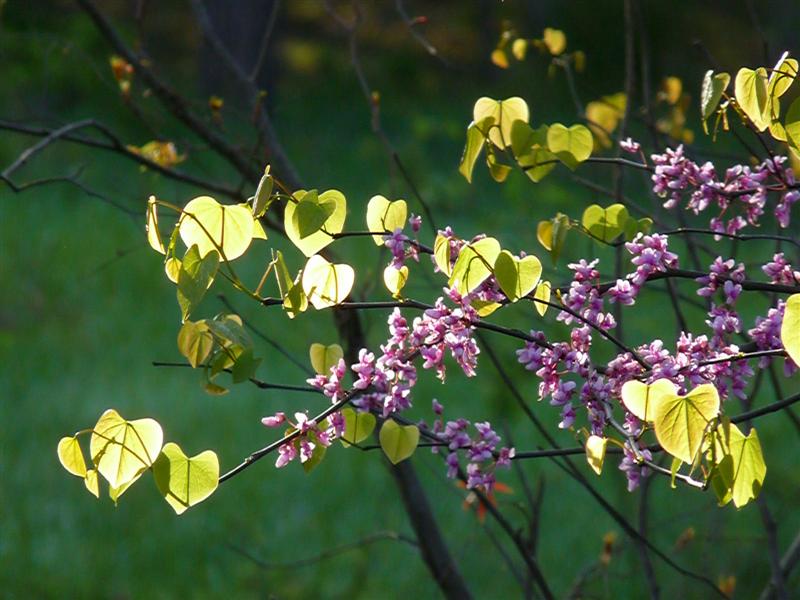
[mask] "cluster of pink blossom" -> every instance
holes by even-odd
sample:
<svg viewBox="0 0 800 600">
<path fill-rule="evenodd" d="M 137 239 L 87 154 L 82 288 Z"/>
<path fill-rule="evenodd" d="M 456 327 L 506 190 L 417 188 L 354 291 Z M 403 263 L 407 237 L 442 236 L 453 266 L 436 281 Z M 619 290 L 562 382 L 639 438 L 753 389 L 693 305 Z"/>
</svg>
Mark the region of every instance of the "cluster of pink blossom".
<svg viewBox="0 0 800 600">
<path fill-rule="evenodd" d="M 774 255 L 772 261 L 766 263 L 762 268 L 763 272 L 769 277 L 772 283 L 786 285 L 800 285 L 800 271 L 794 270 L 792 266 L 785 257 L 783 251 Z"/>
<path fill-rule="evenodd" d="M 403 229 L 398 227 L 390 234 L 383 235 L 384 244 L 390 251 L 392 255 L 392 260 L 390 264 L 397 269 L 401 269 L 408 257 L 419 262 L 419 248 L 416 242 L 403 233 Z M 422 221 L 421 217 L 412 213 L 408 220 L 411 229 L 415 236 L 419 233 Z"/>
<path fill-rule="evenodd" d="M 690 193 L 687 208 L 698 214 L 714 204 L 720 211 L 710 222 L 711 229 L 721 233 L 734 234 L 748 225 L 756 226 L 763 213 L 769 191 L 781 191 L 782 195 L 773 212 L 782 228 L 789 227 L 791 206 L 800 198 L 792 169 L 786 166 L 787 158 L 782 156 L 771 158 L 752 168 L 740 164 L 727 169 L 723 179 L 718 178 L 714 165 L 709 162 L 699 165 L 685 156 L 683 146 L 673 149 L 668 149 L 662 154 L 651 155 L 655 168 L 652 177 L 654 193 L 666 198 L 665 208 L 673 208 L 678 205 L 684 192 Z M 723 216 L 727 216 L 727 221 L 723 220 Z"/>
<path fill-rule="evenodd" d="M 309 419 L 306 413 L 298 412 L 294 414 L 294 423 L 288 419 L 283 412 L 279 412 L 272 416 L 262 419 L 262 423 L 268 427 L 277 427 L 287 423 L 292 429 L 300 432 L 296 438 L 279 446 L 277 459 L 275 465 L 278 468 L 284 467 L 299 456 L 301 464 L 311 459 L 318 445 L 322 447 L 328 447 L 334 438 L 343 434 L 343 421 L 338 427 L 327 422 L 321 425 L 316 423 L 313 419 Z"/>
<path fill-rule="evenodd" d="M 492 428 L 489 422 L 476 422 L 473 427 L 475 432 L 471 437 L 469 433 L 470 422 L 462 418 L 445 422 L 442 418 L 443 407 L 435 398 L 432 402 L 434 413 L 437 417 L 433 424 L 432 430 L 445 445 L 449 451 L 445 459 L 448 477 L 455 478 L 460 471 L 459 451 L 464 452 L 467 460 L 466 473 L 467 480 L 466 485 L 468 489 L 479 488 L 490 494 L 496 481 L 495 472 L 496 467 L 508 468 L 515 453 L 514 449 L 505 447 L 498 448 L 501 439 Z M 434 445 L 432 451 L 437 454 L 440 448 Z"/>
</svg>

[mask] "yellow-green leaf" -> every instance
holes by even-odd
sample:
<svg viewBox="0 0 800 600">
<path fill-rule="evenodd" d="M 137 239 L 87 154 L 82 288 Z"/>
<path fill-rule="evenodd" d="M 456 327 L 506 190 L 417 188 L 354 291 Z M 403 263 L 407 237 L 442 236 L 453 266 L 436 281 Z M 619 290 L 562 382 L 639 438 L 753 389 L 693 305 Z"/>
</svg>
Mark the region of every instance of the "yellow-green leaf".
<svg viewBox="0 0 800 600">
<path fill-rule="evenodd" d="M 217 488 L 219 477 L 219 464 L 217 456 L 213 451 L 207 450 L 192 457 L 187 457 L 178 445 L 174 443 L 165 444 L 153 466 L 153 473 L 157 487 L 175 512 L 180 515 L 188 508 L 201 502 L 210 496 Z"/>
<path fill-rule="evenodd" d="M 409 272 L 408 268 L 405 264 L 399 269 L 390 264 L 383 270 L 383 276 L 384 284 L 395 299 L 400 297 L 400 293 L 406 284 L 408 279 Z"/>
<path fill-rule="evenodd" d="M 190 201 L 184 208 L 178 225 L 181 238 L 188 248 L 197 245 L 202 258 L 213 250 L 222 251 L 225 260 L 231 261 L 241 256 L 248 248 L 253 238 L 254 228 L 254 217 L 247 205 L 222 205 L 209 196 L 201 196 Z"/>
<path fill-rule="evenodd" d="M 466 179 L 470 184 L 475 164 L 485 143 L 485 141 L 494 122 L 494 117 L 488 116 L 478 122 L 471 122 L 467 129 L 467 138 L 459 166 L 459 171 Z"/>
<path fill-rule="evenodd" d="M 84 480 L 84 484 L 87 490 L 97 498 L 99 499 L 99 485 L 98 474 L 95 469 L 89 469 L 86 473 Z"/>
<path fill-rule="evenodd" d="M 64 468 L 70 473 L 82 478 L 86 476 L 87 470 L 84 458 L 77 437 L 64 437 L 58 442 L 57 452 L 59 460 Z"/>
<path fill-rule="evenodd" d="M 534 294 L 534 305 L 540 316 L 544 316 L 544 315 L 549 307 L 548 303 L 551 297 L 551 291 L 552 287 L 550 281 L 540 281 L 539 285 L 536 288 Z"/>
<path fill-rule="evenodd" d="M 516 59 L 520 61 L 524 60 L 527 52 L 528 45 L 528 41 L 522 38 L 518 38 L 513 41 L 512 46 L 512 53 Z"/>
<path fill-rule="evenodd" d="M 637 380 L 630 380 L 621 387 L 621 395 L 622 401 L 628 411 L 642 421 L 649 422 L 653 420 L 655 408 L 662 398 L 674 396 L 676 392 L 674 384 L 669 379 L 663 378 L 655 381 L 649 385 Z"/>
<path fill-rule="evenodd" d="M 195 368 L 206 360 L 213 349 L 214 341 L 208 326 L 204 321 L 191 322 L 187 320 L 181 328 L 178 334 L 177 342 L 178 348 L 182 355 L 187 358 L 192 367 Z"/>
<path fill-rule="evenodd" d="M 781 340 L 788 355 L 796 365 L 800 365 L 800 294 L 794 294 L 789 297 L 786 302 L 781 329 Z"/>
<path fill-rule="evenodd" d="M 769 77 L 767 86 L 769 98 L 774 99 L 778 98 L 785 94 L 796 78 L 798 73 L 798 61 L 792 58 L 788 58 L 788 52 L 785 52 L 775 66 Z"/>
<path fill-rule="evenodd" d="M 800 151 L 800 97 L 798 97 L 791 104 L 786 114 L 785 121 L 785 132 L 788 144 L 797 151 Z"/>
<path fill-rule="evenodd" d="M 747 437 L 733 424 L 729 424 L 725 432 L 718 430 L 715 436 L 715 452 L 718 464 L 722 465 L 719 473 L 727 493 L 721 496 L 724 504 L 731 498 L 738 509 L 757 497 L 764 481 L 767 469 L 758 437 L 755 429 L 752 429 Z M 730 460 L 726 466 L 721 464 L 726 460 Z"/>
<path fill-rule="evenodd" d="M 319 255 L 313 255 L 307 262 L 302 275 L 302 288 L 309 302 L 318 310 L 339 304 L 347 297 L 353 286 L 355 274 L 353 268 L 346 264 L 332 264 Z"/>
<path fill-rule="evenodd" d="M 202 300 L 207 290 L 213 283 L 219 264 L 219 254 L 215 251 L 211 251 L 202 258 L 197 245 L 192 245 L 183 258 L 178 276 L 177 287 L 177 298 L 182 314 L 183 321 L 185 321 Z"/>
<path fill-rule="evenodd" d="M 758 131 L 763 131 L 769 124 L 769 99 L 767 87 L 768 80 L 766 69 L 761 67 L 755 70 L 743 68 L 738 71 L 735 81 L 735 96 L 739 105 Z"/>
<path fill-rule="evenodd" d="M 376 195 L 371 198 L 368 204 L 366 218 L 368 230 L 375 232 L 385 232 L 391 234 L 398 228 L 403 229 L 407 218 L 407 205 L 405 200 L 390 201 L 382 195 Z M 373 235 L 373 240 L 377 246 L 381 246 L 384 244 L 383 235 Z"/>
<path fill-rule="evenodd" d="M 708 70 L 703 80 L 700 100 L 702 117 L 704 121 L 710 117 L 716 110 L 722 97 L 723 93 L 729 84 L 730 80 L 730 75 L 724 72 L 715 74 L 712 70 Z"/>
<path fill-rule="evenodd" d="M 141 471 L 151 466 L 161 449 L 163 438 L 162 429 L 157 422 L 149 418 L 127 421 L 114 410 L 110 409 L 104 412 L 93 429 L 90 442 L 90 455 L 98 471 L 108 482 L 112 488 L 117 488 L 136 478 Z"/>
<path fill-rule="evenodd" d="M 575 125 L 568 128 L 557 122 L 549 127 L 547 133 L 547 143 L 549 150 L 553 153 L 569 168 L 573 170 L 582 162 L 590 157 L 593 146 L 593 140 L 590 130 L 581 124 Z"/>
<path fill-rule="evenodd" d="M 597 475 L 601 474 L 603 466 L 607 443 L 607 438 L 599 436 L 593 435 L 587 439 L 585 446 L 586 456 L 588 464 Z"/>
<path fill-rule="evenodd" d="M 629 220 L 629 214 L 627 208 L 621 204 L 613 204 L 605 208 L 597 204 L 593 204 L 585 209 L 582 218 L 582 225 L 591 235 L 597 239 L 606 243 L 610 243 L 624 231 L 625 226 Z"/>
<path fill-rule="evenodd" d="M 343 230 L 346 214 L 346 200 L 344 195 L 337 190 L 328 190 L 320 194 L 315 190 L 308 191 L 300 190 L 293 194 L 294 202 L 288 202 L 284 214 L 284 225 L 287 235 L 292 242 L 305 256 L 310 257 L 331 243 L 335 239 L 331 236 L 339 233 Z M 326 215 L 325 219 L 317 226 L 315 231 L 310 233 L 305 229 L 301 230 L 299 226 L 302 221 L 296 214 L 299 206 L 306 202 L 311 203 L 303 207 L 301 211 L 317 207 L 320 211 L 317 216 Z M 316 223 L 310 224 L 316 226 Z"/>
<path fill-rule="evenodd" d="M 473 122 L 479 123 L 488 117 L 493 117 L 493 124 L 488 135 L 491 142 L 500 149 L 510 146 L 511 140 L 511 130 L 514 122 L 518 120 L 529 122 L 529 110 L 527 104 L 522 98 L 516 97 L 509 98 L 501 101 L 486 97 L 482 97 L 475 104 L 473 110 Z"/>
<path fill-rule="evenodd" d="M 272 175 L 270 173 L 270 166 L 266 165 L 265 172 L 258 185 L 252 200 L 251 210 L 255 219 L 260 217 L 265 213 L 272 201 L 271 196 L 273 190 L 274 182 Z"/>
<path fill-rule="evenodd" d="M 393 420 L 389 419 L 384 422 L 379 433 L 379 439 L 381 447 L 389 460 L 395 465 L 408 458 L 414 453 L 419 441 L 419 429 L 414 425 L 401 426 Z"/>
<path fill-rule="evenodd" d="M 455 288 L 460 294 L 465 295 L 473 291 L 491 275 L 494 263 L 501 250 L 499 242 L 493 238 L 485 238 L 463 246 L 455 263 L 449 281 L 448 285 Z"/>
<path fill-rule="evenodd" d="M 359 412 L 351 408 L 346 408 L 341 411 L 345 421 L 345 426 L 344 433 L 341 439 L 343 446 L 348 447 L 354 444 L 358 444 L 369 437 L 372 433 L 376 425 L 376 419 L 373 414 L 366 412 Z"/>
<path fill-rule="evenodd" d="M 450 258 L 450 239 L 441 234 L 437 234 L 434 245 L 434 259 L 437 266 L 442 273 L 449 277 L 452 272 Z"/>
<path fill-rule="evenodd" d="M 566 48 L 567 42 L 565 33 L 561 30 L 550 28 L 544 28 L 542 41 L 552 55 L 555 56 L 562 54 Z"/>
<path fill-rule="evenodd" d="M 169 257 L 165 262 L 164 267 L 165 273 L 169 280 L 177 284 L 182 262 L 180 259 L 173 257 Z"/>
<path fill-rule="evenodd" d="M 513 256 L 510 252 L 504 250 L 497 256 L 494 266 L 494 274 L 498 284 L 510 301 L 514 302 L 528 295 L 538 285 L 542 272 L 542 265 L 538 258 L 532 255 L 519 259 Z"/>
<path fill-rule="evenodd" d="M 165 254 L 166 252 L 164 244 L 161 238 L 158 226 L 157 206 L 155 196 L 150 196 L 147 206 L 146 217 L 146 232 L 149 245 L 155 250 L 161 254 Z"/>
<path fill-rule="evenodd" d="M 329 376 L 331 368 L 337 365 L 343 356 L 343 350 L 341 346 L 337 344 L 333 344 L 326 346 L 320 343 L 312 343 L 309 349 L 309 356 L 312 367 L 316 373 Z"/>
<path fill-rule="evenodd" d="M 709 422 L 719 415 L 720 400 L 716 387 L 712 384 L 701 384 L 683 397 L 676 394 L 659 396 L 653 408 L 653 421 L 657 439 L 666 452 L 687 463 L 693 462 L 701 446 Z"/>
</svg>

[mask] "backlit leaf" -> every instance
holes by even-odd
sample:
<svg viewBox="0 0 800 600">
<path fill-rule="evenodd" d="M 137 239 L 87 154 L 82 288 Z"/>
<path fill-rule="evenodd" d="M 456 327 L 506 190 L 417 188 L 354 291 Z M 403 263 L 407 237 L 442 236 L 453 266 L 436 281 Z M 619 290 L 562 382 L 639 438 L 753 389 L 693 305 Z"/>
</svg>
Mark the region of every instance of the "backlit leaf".
<svg viewBox="0 0 800 600">
<path fill-rule="evenodd" d="M 337 190 L 328 190 L 320 194 L 313 190 L 309 191 L 299 190 L 292 195 L 297 202 L 288 202 L 285 209 L 284 218 L 284 225 L 287 235 L 292 242 L 305 256 L 310 257 L 331 243 L 335 239 L 331 236 L 339 233 L 343 230 L 346 214 L 346 200 L 343 194 Z M 327 215 L 325 219 L 313 233 L 299 229 L 300 222 L 295 214 L 299 205 L 304 202 L 319 206 L 320 212 L 316 216 Z"/>
<path fill-rule="evenodd" d="M 768 97 L 767 85 L 768 81 L 765 67 L 761 67 L 755 70 L 743 68 L 738 71 L 735 81 L 735 96 L 739 105 L 758 131 L 763 131 L 769 124 Z"/>
<path fill-rule="evenodd" d="M 187 320 L 180 329 L 177 340 L 178 348 L 182 355 L 187 358 L 192 367 L 195 368 L 206 360 L 213 349 L 214 341 L 208 326 L 204 321 L 193 322 Z"/>
<path fill-rule="evenodd" d="M 343 446 L 348 447 L 353 444 L 359 444 L 371 435 L 376 425 L 376 419 L 374 415 L 368 412 L 360 412 L 350 408 L 346 408 L 341 411 L 345 421 L 345 427 L 344 434 L 341 439 Z"/>
<path fill-rule="evenodd" d="M 490 129 L 494 123 L 494 117 L 488 116 L 478 122 L 472 122 L 467 129 L 467 138 L 459 166 L 459 171 L 471 184 L 472 175 L 475 164 L 485 143 L 486 138 Z"/>
<path fill-rule="evenodd" d="M 764 481 L 767 469 L 758 437 L 755 429 L 752 429 L 747 437 L 733 424 L 729 424 L 726 432 L 718 430 L 715 436 L 715 452 L 717 459 L 721 466 L 719 474 L 726 490 L 725 494 L 719 495 L 723 504 L 731 498 L 738 509 L 757 497 Z M 727 464 L 721 465 L 726 459 L 730 459 Z"/>
<path fill-rule="evenodd" d="M 786 302 L 781 329 L 781 340 L 786 351 L 789 356 L 796 365 L 800 365 L 800 294 L 794 294 L 789 297 Z"/>
<path fill-rule="evenodd" d="M 545 28 L 543 34 L 542 40 L 549 51 L 554 56 L 562 54 L 566 48 L 567 43 L 566 36 L 563 31 L 551 28 Z"/>
<path fill-rule="evenodd" d="M 569 127 L 557 123 L 550 126 L 547 132 L 547 143 L 549 150 L 555 154 L 566 166 L 573 170 L 582 162 L 590 157 L 593 146 L 593 140 L 590 130 L 580 124 Z"/>
<path fill-rule="evenodd" d="M 161 238 L 158 226 L 157 206 L 155 196 L 150 196 L 147 206 L 146 217 L 146 230 L 148 242 L 153 249 L 161 254 L 166 254 L 164 244 Z"/>
<path fill-rule="evenodd" d="M 663 378 L 655 381 L 649 385 L 637 380 L 629 380 L 621 387 L 621 399 L 627 410 L 643 422 L 649 422 L 653 420 L 655 407 L 662 398 L 674 396 L 676 391 L 674 385 L 670 380 Z"/>
<path fill-rule="evenodd" d="M 72 474 L 82 478 L 86 476 L 87 470 L 84 458 L 77 437 L 64 437 L 59 442 L 57 449 L 58 458 L 64 468 Z"/>
<path fill-rule="evenodd" d="M 408 279 L 409 272 L 408 268 L 405 264 L 399 269 L 390 264 L 383 270 L 383 277 L 384 283 L 388 290 L 394 298 L 399 298 L 400 294 Z"/>
<path fill-rule="evenodd" d="M 205 257 L 210 252 L 221 248 L 225 260 L 233 260 L 243 255 L 253 240 L 254 224 L 254 217 L 247 205 L 222 205 L 209 196 L 201 196 L 190 201 L 184 208 L 178 225 L 181 238 L 188 248 L 197 245 L 201 257 Z"/>
<path fill-rule="evenodd" d="M 332 367 L 336 366 L 344 356 L 342 347 L 337 344 L 333 344 L 326 346 L 320 343 L 312 343 L 309 349 L 309 356 L 312 367 L 316 373 L 324 375 L 329 375 Z"/>
<path fill-rule="evenodd" d="M 489 131 L 489 140 L 500 149 L 506 148 L 511 142 L 511 131 L 514 121 L 520 120 L 528 122 L 529 118 L 529 112 L 527 104 L 522 98 L 514 97 L 501 101 L 486 97 L 482 97 L 475 103 L 473 111 L 473 122 L 478 123 L 488 117 L 493 117 L 494 125 Z"/>
<path fill-rule="evenodd" d="M 537 257 L 530 255 L 520 259 L 513 256 L 510 252 L 504 250 L 497 256 L 494 266 L 494 274 L 498 284 L 510 301 L 514 302 L 528 295 L 538 285 L 542 270 L 542 265 Z"/>
<path fill-rule="evenodd" d="M 98 474 L 95 469 L 89 469 L 86 474 L 84 478 L 84 484 L 87 490 L 97 498 L 99 499 L 99 485 Z"/>
<path fill-rule="evenodd" d="M 90 455 L 98 471 L 108 482 L 112 488 L 117 488 L 133 480 L 145 469 L 151 466 L 161 449 L 163 438 L 162 428 L 155 420 L 147 418 L 127 422 L 112 408 L 103 413 L 93 429 L 90 442 Z"/>
<path fill-rule="evenodd" d="M 398 228 L 402 229 L 406 223 L 407 215 L 407 205 L 405 200 L 390 201 L 382 195 L 376 195 L 371 198 L 368 204 L 366 218 L 368 231 L 392 233 Z M 372 238 L 376 245 L 381 246 L 384 244 L 383 235 L 373 235 Z"/>
<path fill-rule="evenodd" d="M 627 208 L 621 204 L 613 204 L 605 208 L 595 204 L 586 208 L 582 217 L 582 225 L 592 236 L 601 241 L 609 243 L 621 234 L 624 230 L 625 226 L 629 220 L 629 214 Z"/>
<path fill-rule="evenodd" d="M 465 245 L 461 250 L 453 268 L 448 285 L 456 289 L 460 294 L 465 295 L 473 291 L 491 275 L 494 263 L 501 250 L 499 242 L 493 238 L 484 238 L 475 242 Z"/>
<path fill-rule="evenodd" d="M 693 462 L 700 448 L 709 422 L 719 415 L 720 400 L 716 387 L 712 384 L 703 384 L 691 390 L 685 397 L 676 394 L 659 396 L 653 408 L 653 419 L 656 436 L 665 451 L 687 463 Z"/>
<path fill-rule="evenodd" d="M 551 283 L 548 281 L 540 281 L 539 285 L 536 288 L 534 294 L 534 305 L 539 315 L 543 317 L 549 307 L 548 303 L 551 297 Z"/>
<path fill-rule="evenodd" d="M 346 264 L 332 264 L 319 255 L 313 255 L 307 262 L 302 275 L 302 288 L 309 301 L 318 310 L 339 304 L 347 297 L 353 286 L 355 273 L 352 267 Z"/>
<path fill-rule="evenodd" d="M 589 465 L 596 474 L 600 475 L 602 471 L 605 455 L 607 443 L 607 438 L 593 435 L 587 439 L 585 447 L 587 461 Z"/>
<path fill-rule="evenodd" d="M 729 84 L 731 76 L 727 73 L 714 73 L 713 70 L 707 70 L 702 84 L 700 101 L 702 117 L 704 121 L 710 117 L 716 110 L 718 106 L 723 93 Z"/>
<path fill-rule="evenodd" d="M 217 489 L 219 477 L 219 464 L 217 456 L 213 451 L 207 450 L 191 458 L 187 457 L 178 445 L 174 443 L 165 444 L 153 466 L 153 472 L 156 484 L 159 490 L 176 513 L 180 515 L 186 510 L 208 498 Z"/>
<path fill-rule="evenodd" d="M 201 259 L 197 244 L 189 248 L 182 261 L 177 284 L 177 299 L 182 312 L 182 317 L 185 321 L 202 300 L 214 280 L 219 264 L 219 254 L 215 251 L 211 251 Z"/>
<path fill-rule="evenodd" d="M 437 234 L 434 245 L 434 259 L 437 266 L 442 273 L 449 277 L 451 275 L 450 248 L 450 238 L 447 237 L 441 234 Z"/>
<path fill-rule="evenodd" d="M 419 442 L 419 429 L 414 425 L 401 426 L 393 420 L 389 419 L 384 422 L 379 433 L 379 437 L 380 445 L 390 462 L 396 464 L 410 457 L 414 452 Z"/>
</svg>

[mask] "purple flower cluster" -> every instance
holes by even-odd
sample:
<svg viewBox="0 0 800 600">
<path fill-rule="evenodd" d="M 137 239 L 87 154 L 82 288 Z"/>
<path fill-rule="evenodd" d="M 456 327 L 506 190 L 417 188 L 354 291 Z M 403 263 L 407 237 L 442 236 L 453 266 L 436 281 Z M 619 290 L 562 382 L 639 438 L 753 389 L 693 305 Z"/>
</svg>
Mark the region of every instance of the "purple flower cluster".
<svg viewBox="0 0 800 600">
<path fill-rule="evenodd" d="M 785 257 L 783 252 L 774 254 L 772 261 L 765 264 L 762 268 L 763 272 L 769 277 L 772 283 L 786 285 L 800 285 L 800 271 L 794 270 L 792 266 Z"/>
<path fill-rule="evenodd" d="M 309 419 L 307 413 L 297 412 L 294 416 L 294 422 L 287 419 L 284 413 L 280 412 L 272 416 L 262 419 L 262 423 L 268 427 L 277 427 L 286 422 L 294 431 L 299 431 L 299 435 L 293 440 L 282 444 L 278 449 L 278 457 L 275 464 L 276 468 L 282 468 L 299 456 L 302 464 L 312 458 L 314 452 L 318 446 L 328 447 L 336 436 L 341 435 L 341 431 L 337 431 L 327 422 L 320 426 L 313 419 Z"/>
<path fill-rule="evenodd" d="M 440 440 L 447 444 L 448 453 L 445 459 L 448 477 L 455 478 L 460 470 L 459 451 L 464 451 L 467 462 L 466 470 L 467 480 L 466 485 L 468 489 L 479 488 L 490 494 L 496 481 L 495 472 L 497 467 L 508 468 L 515 453 L 513 448 L 502 447 L 498 449 L 501 439 L 487 422 L 476 422 L 473 427 L 474 431 L 473 436 L 469 435 L 470 421 L 462 418 L 445 422 L 441 417 L 443 410 L 440 403 L 433 399 L 433 409 L 438 418 L 433 425 L 433 431 L 437 433 Z M 438 453 L 439 447 L 433 447 L 432 452 Z"/>
<path fill-rule="evenodd" d="M 667 149 L 665 153 L 651 155 L 655 168 L 652 178 L 654 192 L 667 199 L 663 205 L 667 208 L 673 208 L 678 205 L 684 192 L 689 194 L 687 208 L 698 214 L 714 204 L 720 212 L 710 220 L 710 229 L 722 233 L 734 234 L 748 225 L 756 226 L 765 209 L 768 191 L 777 190 L 785 192 L 773 211 L 781 227 L 789 227 L 791 206 L 800 198 L 800 191 L 794 189 L 795 182 L 792 170 L 785 165 L 787 158 L 781 156 L 768 159 L 753 168 L 737 165 L 728 169 L 723 180 L 717 176 L 714 165 L 709 162 L 699 165 L 685 156 L 683 146 L 673 149 Z"/>
</svg>

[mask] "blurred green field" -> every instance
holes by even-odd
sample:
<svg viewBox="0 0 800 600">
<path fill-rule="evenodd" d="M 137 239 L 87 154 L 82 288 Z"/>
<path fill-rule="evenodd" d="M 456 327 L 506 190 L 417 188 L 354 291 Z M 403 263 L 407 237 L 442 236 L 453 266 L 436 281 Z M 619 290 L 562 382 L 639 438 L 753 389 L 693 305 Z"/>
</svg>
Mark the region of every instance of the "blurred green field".
<svg viewBox="0 0 800 600">
<path fill-rule="evenodd" d="M 322 408 L 323 399 L 236 386 L 225 397 L 208 396 L 191 370 L 153 368 L 152 360 L 180 360 L 175 342 L 180 320 L 174 289 L 144 238 L 144 201 L 150 193 L 182 204 L 202 192 L 141 170 L 119 158 L 66 144 L 49 149 L 18 174 L 22 181 L 84 167 L 88 183 L 137 213 L 132 217 L 66 185 L 45 186 L 18 195 L 0 187 L 0 389 L 4 389 L 0 417 L 0 596 L 10 598 L 311 598 L 434 598 L 440 596 L 414 546 L 385 539 L 303 565 L 292 564 L 381 531 L 413 534 L 381 455 L 336 447 L 308 477 L 296 463 L 277 472 L 267 459 L 224 485 L 207 501 L 177 518 L 147 476 L 123 496 L 117 508 L 104 497 L 97 501 L 59 466 L 55 450 L 59 437 L 92 424 L 105 408 L 115 407 L 127 418 L 150 416 L 162 423 L 166 439 L 178 441 L 188 454 L 214 448 L 225 470 L 273 439 L 259 419 L 272 412 Z M 474 77 L 436 69 L 406 39 L 400 49 L 366 61 L 382 92 L 384 127 L 439 219 L 466 237 L 487 230 L 512 249 L 537 252 L 535 223 L 560 211 L 575 214 L 599 198 L 560 174 L 535 187 L 517 172 L 501 187 L 481 172 L 470 187 L 456 169 L 472 104 L 479 95 L 525 95 L 537 122 L 574 119 L 562 85 L 547 80 L 541 64 L 500 75 L 481 66 Z M 360 228 L 368 198 L 375 193 L 408 198 L 413 211 L 420 212 L 400 178 L 391 178 L 381 143 L 369 132 L 369 114 L 335 37 L 313 71 L 281 74 L 270 105 L 281 136 L 309 187 L 342 189 L 348 199 L 348 228 Z M 149 140 L 118 100 L 104 70 L 107 51 L 78 13 L 68 11 L 60 33 L 52 21 L 11 3 L 0 59 L 9 77 L 0 95 L 0 118 L 31 121 L 43 106 L 64 122 L 96 114 L 132 143 Z M 657 476 L 650 487 L 648 524 L 653 541 L 681 564 L 712 579 L 735 574 L 739 599 L 756 596 L 769 576 L 758 507 L 718 509 L 711 493 L 669 489 L 669 480 Z M 528 481 L 545 485 L 538 557 L 554 591 L 565 595 L 581 572 L 597 563 L 606 533 L 616 532 L 618 551 L 607 570 L 587 587 L 596 598 L 637 598 L 645 594 L 637 550 L 590 496 L 552 463 L 542 460 L 522 464 Z M 462 509 L 463 492 L 445 478 L 441 458 L 420 450 L 413 459 L 456 560 L 477 598 L 517 598 L 518 586 L 473 513 Z M 426 372 L 414 394 L 419 416 L 427 416 L 431 398 L 442 400 L 447 415 L 489 419 L 508 427 L 518 449 L 532 449 L 541 443 L 483 355 L 479 377 L 468 380 L 451 368 L 444 388 Z M 769 470 L 762 494 L 778 522 L 781 547 L 788 545 L 800 524 L 794 428 L 776 414 L 761 420 L 759 431 Z M 309 343 L 337 341 L 328 315 L 308 313 L 291 322 L 276 310 L 264 310 L 218 285 L 245 320 L 305 363 Z M 658 331 L 672 347 L 674 326 L 665 295 L 653 291 L 625 319 L 627 340 L 642 343 Z M 359 267 L 357 285 L 370 287 L 368 297 L 382 299 L 381 270 L 370 239 L 340 241 L 339 251 Z M 641 493 L 627 494 L 623 477 L 610 459 L 601 479 L 578 461 L 598 490 L 636 524 Z M 263 361 L 257 376 L 270 382 L 300 383 L 305 375 L 267 344 L 255 339 Z M 605 62 L 584 18 L 573 17 L 578 41 L 597 62 L 591 86 L 620 73 L 620 65 Z M 274 234 L 269 242 L 257 241 L 240 271 L 256 282 L 271 246 L 286 249 L 291 268 L 300 267 L 299 254 Z M 704 598 L 708 592 L 653 559 L 665 597 Z M 515 342 L 491 340 L 526 397 L 535 401 L 537 380 L 515 364 Z M 188 151 L 187 170 L 238 183 L 199 147 Z M 583 239 L 570 245 L 553 279 L 563 281 L 563 264 L 580 256 L 598 255 L 610 271 L 614 256 Z M 499 504 L 516 526 L 524 524 L 516 507 L 525 500 L 518 480 L 511 471 L 503 480 L 515 490 Z M 32 139 L 4 132 L 0 136 L 0 164 L 7 165 Z M 432 300 L 442 284 L 420 270 L 407 289 L 412 296 Z M 574 433 L 557 431 L 557 410 L 544 403 L 533 406 L 565 447 L 576 444 Z M 496 320 L 525 329 L 542 327 L 539 317 L 517 308 Z M 384 338 L 386 312 L 365 314 L 371 344 Z M 181 56 L 168 63 L 191 92 L 195 67 Z M 696 94 L 703 68 L 683 64 L 679 71 Z M 211 293 L 198 314 L 211 315 L 225 308 Z M 78 57 L 96 55 L 104 84 L 97 86 L 95 68 Z M 78 41 L 69 55 L 57 56 L 63 37 Z M 675 542 L 691 526 L 697 535 L 684 549 Z M 233 117 L 225 123 L 232 138 L 246 129 Z M 630 195 L 645 198 L 641 181 L 631 177 Z M 746 309 L 749 323 L 767 304 L 761 300 Z M 608 172 L 588 167 L 581 174 L 608 179 Z M 550 318 L 546 327 L 555 336 L 565 332 Z M 773 400 L 766 385 L 755 404 Z M 615 92 L 621 85 L 605 83 L 600 93 Z M 165 18 L 169 25 L 179 11 L 172 7 Z M 662 58 L 672 70 L 680 58 Z M 292 29 L 285 40 L 305 39 Z M 698 313 L 690 319 L 699 328 L 704 317 Z M 681 284 L 681 291 L 694 295 L 693 285 Z M 165 124 L 165 135 L 184 135 Z M 482 25 L 497 32 L 497 21 Z"/>
</svg>

